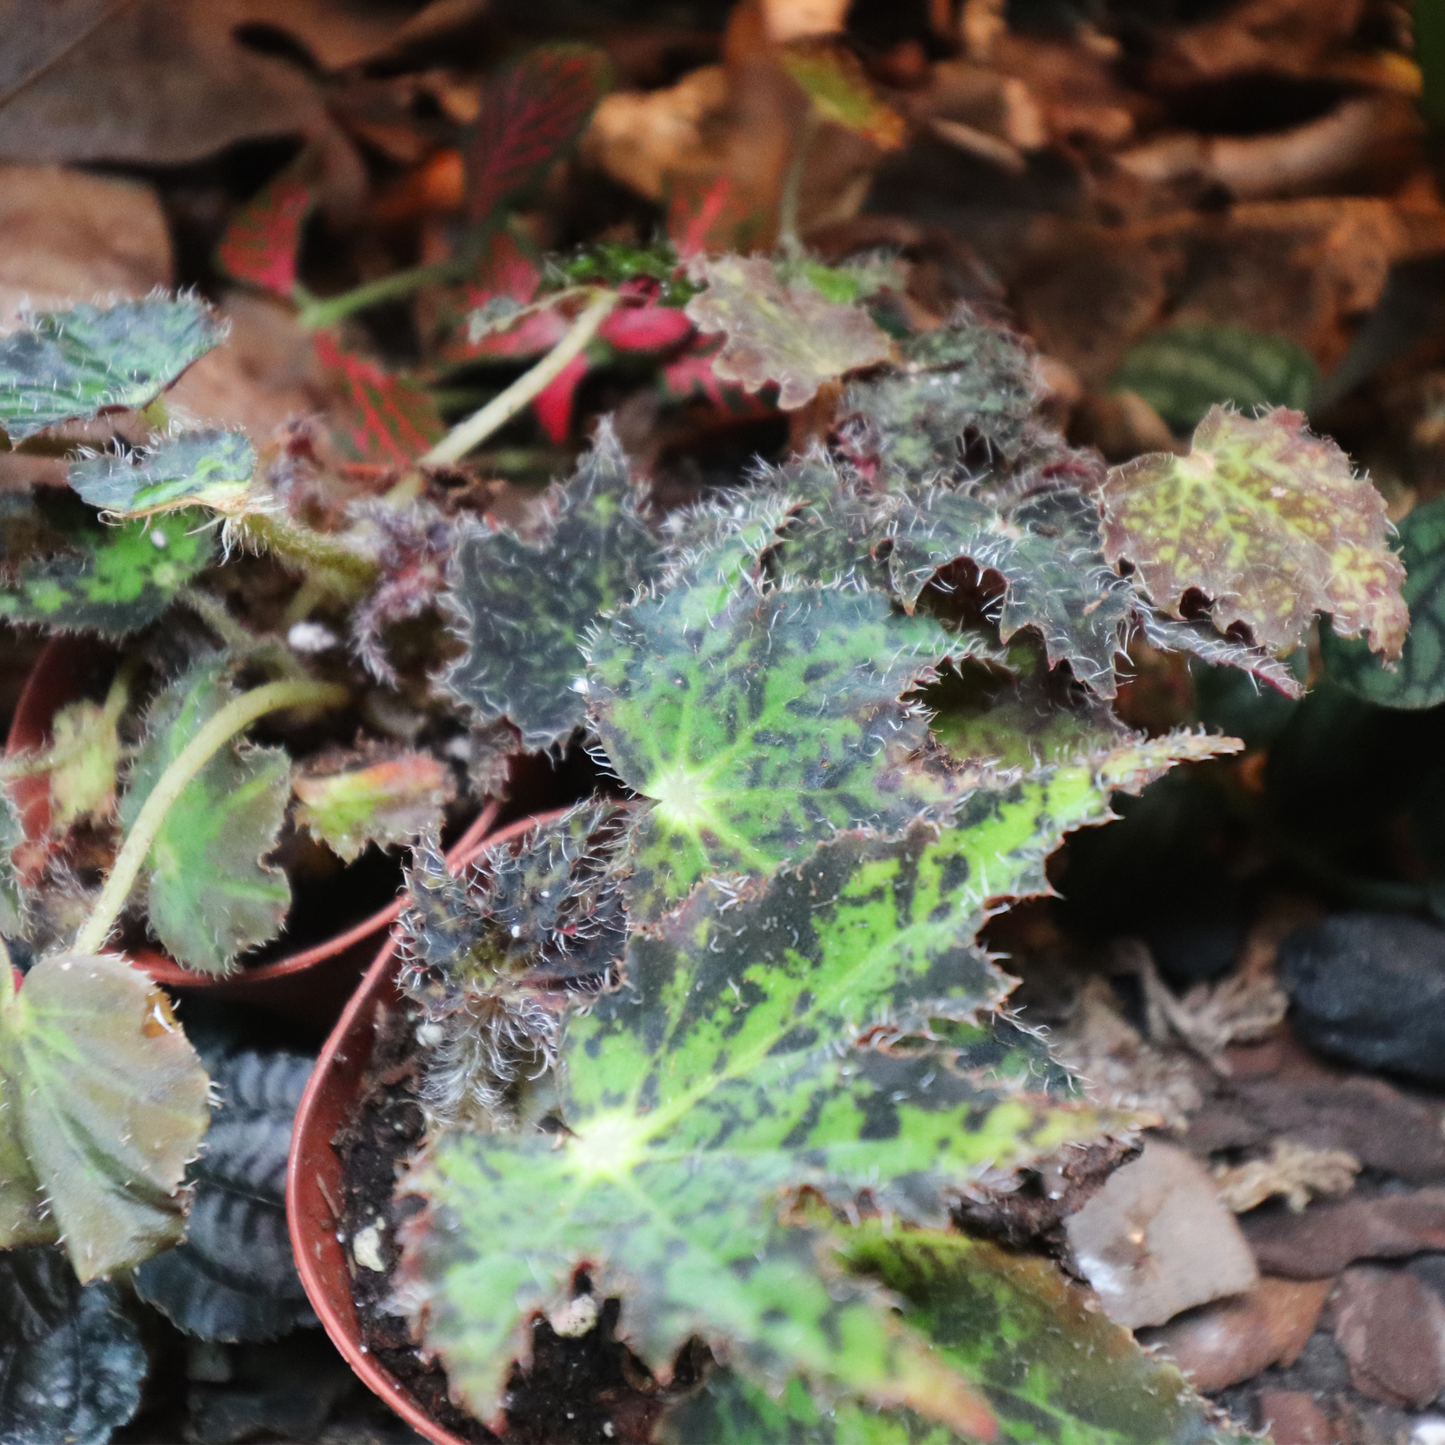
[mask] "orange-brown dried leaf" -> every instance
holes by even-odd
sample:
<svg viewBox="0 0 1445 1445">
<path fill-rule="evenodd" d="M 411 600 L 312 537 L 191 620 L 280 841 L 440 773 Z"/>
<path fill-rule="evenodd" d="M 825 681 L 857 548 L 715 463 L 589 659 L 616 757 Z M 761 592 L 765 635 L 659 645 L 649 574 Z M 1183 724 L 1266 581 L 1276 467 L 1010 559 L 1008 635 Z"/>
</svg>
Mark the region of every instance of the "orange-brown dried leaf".
<svg viewBox="0 0 1445 1445">
<path fill-rule="evenodd" d="M 1388 545 L 1385 500 L 1332 440 L 1311 436 L 1302 413 L 1282 408 L 1251 419 L 1216 405 L 1198 425 L 1188 457 L 1160 452 L 1110 470 L 1103 489 L 1106 555 L 1112 563 L 1127 557 L 1156 605 L 1178 616 L 1185 593 L 1196 588 L 1212 601 L 1212 621 L 1222 632 L 1238 621 L 1249 627 L 1259 645 L 1279 653 L 1299 645 L 1316 611 L 1332 614 L 1335 632 L 1350 637 L 1366 631 L 1371 648 L 1391 659 L 1399 656 L 1408 625 L 1408 612 L 1401 595 L 1404 567 Z"/>
</svg>

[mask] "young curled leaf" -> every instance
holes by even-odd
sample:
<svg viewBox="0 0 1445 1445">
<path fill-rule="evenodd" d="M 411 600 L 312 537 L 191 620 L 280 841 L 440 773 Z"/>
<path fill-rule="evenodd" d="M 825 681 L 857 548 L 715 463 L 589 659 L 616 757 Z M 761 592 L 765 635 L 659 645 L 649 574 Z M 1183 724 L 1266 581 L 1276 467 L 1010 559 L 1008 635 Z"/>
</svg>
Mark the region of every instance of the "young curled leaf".
<svg viewBox="0 0 1445 1445">
<path fill-rule="evenodd" d="M 210 429 L 171 435 L 152 447 L 135 454 L 107 453 L 70 463 L 66 480 L 86 502 L 102 511 L 120 515 L 151 514 L 200 505 L 230 513 L 244 508 L 250 481 L 256 469 L 256 454 L 245 432 Z"/>
<path fill-rule="evenodd" d="M 8 975 L 0 986 L 0 1246 L 61 1241 L 82 1282 L 132 1266 L 181 1238 L 186 1203 L 180 1191 L 187 1162 L 193 1157 L 209 1120 L 208 1077 L 173 1016 L 165 995 L 140 971 L 113 955 L 60 954 L 39 961 L 16 990 Z"/>
<path fill-rule="evenodd" d="M 1400 591 L 1406 571 L 1388 546 L 1385 501 L 1334 442 L 1309 435 L 1303 414 L 1282 408 L 1252 419 L 1216 405 L 1198 426 L 1188 457 L 1164 453 L 1142 457 L 1111 470 L 1104 485 L 1105 551 L 1112 563 L 1128 558 L 1155 605 L 1178 617 L 1185 593 L 1195 588 L 1212 602 L 1211 618 L 1221 633 L 1242 622 L 1260 646 L 1279 654 L 1300 644 L 1316 612 L 1327 612 L 1340 636 L 1368 633 L 1369 646 L 1388 661 L 1400 656 L 1410 618 Z"/>
<path fill-rule="evenodd" d="M 733 381 L 754 392 L 770 382 L 779 386 L 778 406 L 794 411 L 811 400 L 824 383 L 834 381 L 847 373 L 889 360 L 895 352 L 892 341 L 861 306 L 832 302 L 801 274 L 788 280 L 767 257 L 726 256 L 694 259 L 690 273 L 707 288 L 687 302 L 684 313 L 704 333 L 725 332 L 727 342 L 712 360 L 713 373 L 722 381 Z"/>
<path fill-rule="evenodd" d="M 454 792 L 448 768 L 428 753 L 403 752 L 359 766 L 304 774 L 296 778 L 293 787 L 300 804 L 296 812 L 296 823 L 309 829 L 345 861 L 352 862 L 370 843 L 385 848 L 405 843 L 440 827 L 444 807 Z"/>
<path fill-rule="evenodd" d="M 906 129 L 902 116 L 879 97 L 855 54 L 843 45 L 817 42 L 792 44 L 777 51 L 780 65 L 807 95 L 819 119 L 843 127 L 870 140 L 884 150 L 894 150 L 903 146 Z"/>
<path fill-rule="evenodd" d="M 117 774 L 120 760 L 120 741 L 115 710 L 83 699 L 59 709 L 52 723 L 52 752 L 60 759 L 50 771 L 51 827 L 57 833 L 82 820 L 104 823 L 114 818 Z"/>
<path fill-rule="evenodd" d="M 190 296 L 174 300 L 153 296 L 104 307 L 82 303 L 66 311 L 39 314 L 25 327 L 0 338 L 0 425 L 14 443 L 66 420 L 89 417 L 108 407 L 138 408 L 147 404 L 197 359 L 222 341 L 224 332 L 201 301 Z"/>
</svg>

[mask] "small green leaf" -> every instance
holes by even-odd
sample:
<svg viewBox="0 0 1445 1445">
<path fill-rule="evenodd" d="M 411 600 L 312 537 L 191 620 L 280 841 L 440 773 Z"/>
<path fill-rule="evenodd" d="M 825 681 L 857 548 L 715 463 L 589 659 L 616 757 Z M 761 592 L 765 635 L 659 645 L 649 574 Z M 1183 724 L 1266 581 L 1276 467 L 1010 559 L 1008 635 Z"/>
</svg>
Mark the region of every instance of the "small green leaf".
<svg viewBox="0 0 1445 1445">
<path fill-rule="evenodd" d="M 80 550 L 22 564 L 0 590 L 0 617 L 9 622 L 44 626 L 52 630 L 96 632 L 118 638 L 149 625 L 164 612 L 176 594 L 214 559 L 215 545 L 204 514 L 184 511 L 155 524 L 140 519 L 113 526 L 87 523 L 69 533 L 68 540 Z"/>
<path fill-rule="evenodd" d="M 854 52 L 844 45 L 825 42 L 780 47 L 777 52 L 778 62 L 810 99 L 819 119 L 845 128 L 863 136 L 886 151 L 902 147 L 907 127 L 902 116 L 881 99 Z"/>
<path fill-rule="evenodd" d="M 1399 524 L 1400 556 L 1407 573 L 1402 592 L 1411 619 L 1397 669 L 1388 671 L 1362 639 L 1343 640 L 1329 624 L 1320 628 L 1321 653 L 1330 678 L 1366 700 L 1394 708 L 1430 708 L 1445 700 L 1445 499 L 1438 499 L 1412 510 Z"/>
<path fill-rule="evenodd" d="M 1125 557 L 1135 565 L 1141 585 L 1157 606 L 1178 617 L 1185 593 L 1195 588 L 1212 601 L 1212 621 L 1222 633 L 1238 622 L 1247 625 L 1258 645 L 1278 654 L 1291 650 L 1303 639 L 1316 611 L 1331 613 L 1336 631 L 1350 637 L 1367 630 L 1370 647 L 1390 660 L 1400 656 L 1409 616 L 1400 592 L 1405 570 L 1387 544 L 1385 501 L 1333 442 L 1309 435 L 1302 413 L 1281 409 L 1252 420 L 1215 406 L 1195 430 L 1192 452 L 1185 458 L 1166 453 L 1144 456 L 1110 471 L 1103 491 L 1106 554 L 1112 563 Z"/>
<path fill-rule="evenodd" d="M 767 872 L 840 829 L 864 826 L 895 829 L 958 792 L 950 780 L 909 766 L 929 744 L 926 717 L 898 701 L 902 693 L 930 678 L 944 658 L 988 655 L 991 649 L 978 635 L 949 633 L 933 618 L 902 616 L 882 594 L 815 587 L 765 593 L 746 583 L 732 590 L 698 582 L 625 607 L 592 646 L 587 688 L 610 763 L 626 784 L 655 803 L 639 827 L 630 906 L 649 917 L 683 896 L 707 872 Z"/>
<path fill-rule="evenodd" d="M 689 274 L 707 288 L 685 305 L 686 316 L 704 333 L 726 332 L 727 342 L 711 363 L 714 374 L 722 381 L 734 381 L 753 393 L 770 382 L 779 386 L 778 405 L 785 410 L 797 409 L 813 398 L 820 386 L 854 370 L 875 365 L 892 357 L 894 345 L 863 308 L 828 301 L 803 275 L 787 282 L 768 258 L 727 255 L 693 260 Z"/>
<path fill-rule="evenodd" d="M 271 940 L 279 933 L 290 904 L 290 887 L 283 871 L 260 860 L 277 843 L 290 790 L 290 760 L 283 749 L 230 743 L 217 752 L 184 789 L 167 814 L 149 854 L 146 911 L 151 928 L 164 947 L 184 966 L 207 973 L 226 974 L 242 952 Z M 167 767 L 233 694 L 222 678 L 228 664 L 222 659 L 197 664 L 159 695 L 148 713 L 146 732 L 120 811 L 128 830 Z"/>
<path fill-rule="evenodd" d="M 117 772 L 120 759 L 120 743 L 115 712 L 101 704 L 80 700 L 57 711 L 52 724 L 52 751 L 65 759 L 50 770 L 51 828 L 58 834 L 79 820 L 106 822 L 114 816 Z"/>
<path fill-rule="evenodd" d="M 404 751 L 395 756 L 373 761 L 364 766 L 298 776 L 293 787 L 301 805 L 296 812 L 296 823 L 309 829 L 347 863 L 354 860 L 371 843 L 386 848 L 405 843 L 441 826 L 444 807 L 453 794 L 449 770 L 431 754 Z"/>
<path fill-rule="evenodd" d="M 889 484 L 965 480 L 964 438 L 975 437 L 1004 463 L 1015 463 L 1042 428 L 1035 414 L 1035 390 L 1030 354 L 1018 339 L 997 328 L 965 323 L 907 338 L 899 345 L 903 356 L 898 366 L 871 378 L 850 383 L 842 410 L 860 415 L 867 427 L 868 443 L 876 452 L 883 481 Z"/>
<path fill-rule="evenodd" d="M 219 1099 L 198 1157 L 186 1174 L 193 1192 L 185 1241 L 143 1263 L 132 1277 L 138 1294 L 186 1333 L 211 1340 L 250 1341 L 274 1339 L 310 1316 L 287 1236 L 284 1190 L 293 1119 L 312 1068 L 311 1058 L 291 1053 L 246 1051 L 225 1056 L 213 1066 L 213 1087 Z"/>
<path fill-rule="evenodd" d="M 43 959 L 30 970 L 17 992 L 0 984 L 0 1063 L 0 1095 L 4 1134 L 0 1149 L 0 1246 L 61 1240 L 81 1281 L 135 1265 L 179 1239 L 184 1227 L 183 1174 L 208 1123 L 208 1079 L 164 997 L 144 974 L 116 956 L 63 954 Z"/>
<path fill-rule="evenodd" d="M 236 510 L 247 500 L 249 482 L 256 469 L 256 453 L 244 432 L 212 429 L 170 435 L 152 448 L 133 454 L 105 454 L 70 463 L 66 480 L 87 503 L 103 511 L 121 515 L 153 513 L 200 505 L 223 511 Z"/>
<path fill-rule="evenodd" d="M 118 1289 L 102 1280 L 81 1286 L 61 1252 L 52 1249 L 24 1248 L 0 1253 L 0 1400 L 0 1437 L 10 1445 L 106 1445 L 114 1430 L 131 1420 L 141 1401 L 141 1388 L 149 1363 L 136 1326 L 126 1315 Z"/>
<path fill-rule="evenodd" d="M 27 327 L 0 338 L 0 424 L 14 443 L 67 419 L 90 417 L 106 407 L 140 408 L 148 403 L 198 358 L 217 345 L 225 335 L 202 302 L 194 298 L 149 297 L 105 307 L 83 304 L 66 311 L 39 314 Z"/>
<path fill-rule="evenodd" d="M 964 558 L 1003 577 L 1005 588 L 999 615 L 1000 637 L 1007 643 L 1022 627 L 1033 627 L 1043 640 L 1050 664 L 1067 660 L 1075 677 L 1103 698 L 1113 697 L 1117 690 L 1114 662 L 1122 647 L 1122 628 L 1131 620 L 1137 600 L 1131 584 L 1116 574 L 1103 557 L 1101 518 L 1095 501 L 1072 489 L 1057 489 L 1032 495 L 1003 515 L 986 501 L 960 492 L 932 491 L 901 501 L 890 529 L 889 567 L 896 590 L 911 610 L 927 582 L 942 569 Z"/>
<path fill-rule="evenodd" d="M 1130 391 L 1142 397 L 1175 432 L 1191 431 L 1214 404 L 1230 405 L 1247 413 L 1273 406 L 1307 410 L 1319 372 L 1310 354 L 1287 337 L 1265 334 L 1235 325 L 1182 325 L 1148 333 L 1130 348 L 1108 385 L 1111 391 Z"/>
<path fill-rule="evenodd" d="M 559 745 L 587 721 L 582 639 L 597 620 L 621 604 L 659 567 L 658 546 L 639 513 L 624 454 L 609 426 L 603 428 L 566 487 L 554 485 L 547 496 L 549 515 L 535 536 L 477 525 L 463 532 L 456 548 L 447 596 L 466 650 L 446 674 L 445 687 L 485 723 L 506 717 L 517 726 L 528 749 Z"/>
</svg>

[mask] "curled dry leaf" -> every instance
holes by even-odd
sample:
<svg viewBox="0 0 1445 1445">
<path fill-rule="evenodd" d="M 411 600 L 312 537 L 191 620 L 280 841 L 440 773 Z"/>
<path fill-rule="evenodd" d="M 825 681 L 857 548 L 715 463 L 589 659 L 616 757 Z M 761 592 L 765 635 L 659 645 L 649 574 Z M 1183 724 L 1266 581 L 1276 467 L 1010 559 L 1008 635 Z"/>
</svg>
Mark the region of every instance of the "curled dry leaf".
<svg viewBox="0 0 1445 1445">
<path fill-rule="evenodd" d="M 1142 585 L 1157 605 L 1178 617 L 1185 593 L 1195 588 L 1213 601 L 1212 619 L 1221 632 L 1245 623 L 1261 647 L 1281 653 L 1301 643 L 1316 611 L 1331 613 L 1336 631 L 1350 637 L 1367 630 L 1370 647 L 1390 660 L 1400 656 L 1410 618 L 1400 590 L 1406 572 L 1387 544 L 1386 503 L 1366 477 L 1356 476 L 1348 458 L 1334 442 L 1309 435 L 1302 413 L 1280 408 L 1252 420 L 1216 405 L 1196 429 L 1190 455 L 1152 454 L 1111 470 L 1104 485 L 1105 551 L 1110 561 L 1131 560 Z"/>
</svg>

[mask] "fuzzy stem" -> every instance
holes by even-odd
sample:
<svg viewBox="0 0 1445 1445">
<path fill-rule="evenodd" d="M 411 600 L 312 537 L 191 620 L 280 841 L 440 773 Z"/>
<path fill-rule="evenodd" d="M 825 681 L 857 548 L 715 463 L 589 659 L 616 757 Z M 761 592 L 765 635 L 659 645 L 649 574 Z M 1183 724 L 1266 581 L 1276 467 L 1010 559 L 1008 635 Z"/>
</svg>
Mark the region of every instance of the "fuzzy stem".
<svg viewBox="0 0 1445 1445">
<path fill-rule="evenodd" d="M 535 399 L 584 349 L 621 299 L 615 292 L 603 291 L 583 310 L 557 344 L 530 369 L 478 411 L 455 427 L 418 462 L 422 465 L 437 465 L 457 462 Z"/>
<path fill-rule="evenodd" d="M 99 952 L 125 904 L 168 813 L 185 788 L 222 746 L 256 719 L 271 711 L 300 706 L 333 706 L 346 700 L 350 692 L 340 684 L 287 680 L 265 684 L 234 699 L 208 720 L 163 772 L 137 816 L 94 907 L 77 934 L 74 947 L 78 953 Z"/>
<path fill-rule="evenodd" d="M 375 559 L 348 545 L 337 536 L 320 532 L 297 522 L 279 512 L 257 512 L 245 515 L 231 523 L 234 534 L 257 548 L 272 552 L 283 560 L 298 564 L 308 575 L 317 570 L 328 572 L 352 585 L 356 592 L 364 591 L 374 583 L 380 570 Z"/>
<path fill-rule="evenodd" d="M 297 321 L 302 330 L 315 331 L 335 324 L 356 312 L 387 301 L 403 298 L 431 283 L 443 284 L 463 280 L 473 264 L 467 259 L 433 263 L 409 268 L 361 285 L 335 296 L 311 300 L 302 305 L 297 314 Z"/>
</svg>

